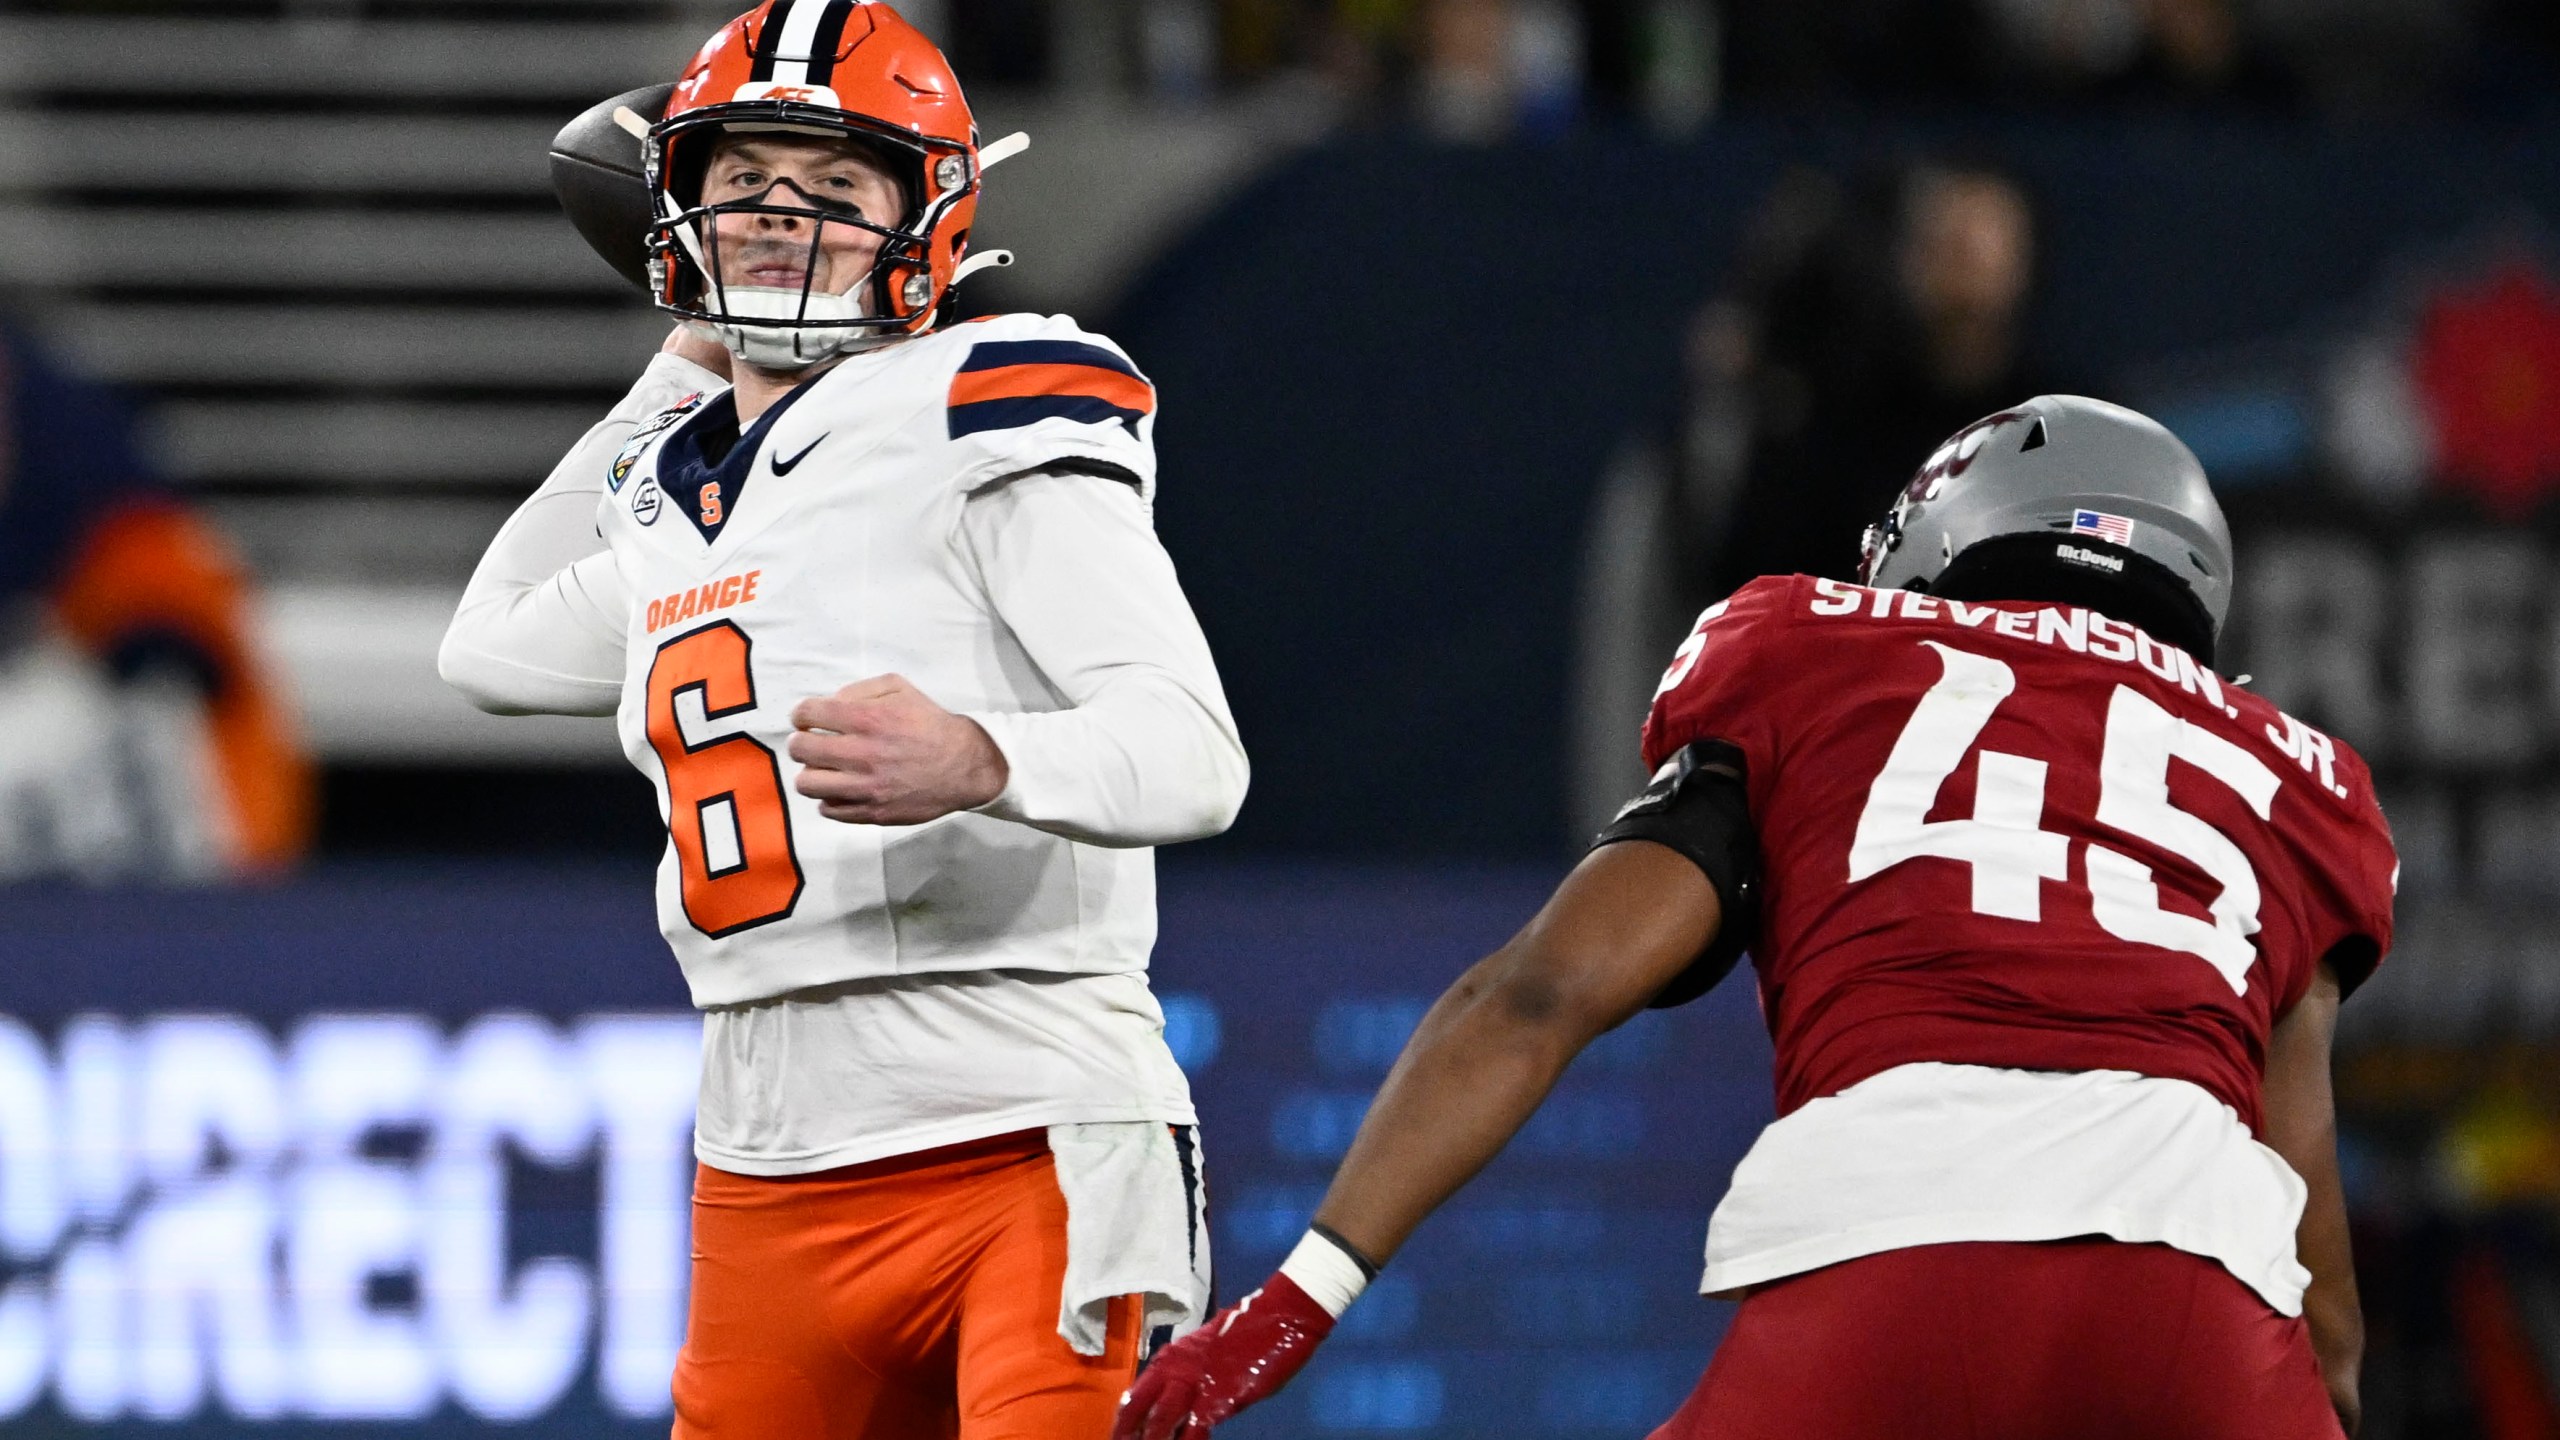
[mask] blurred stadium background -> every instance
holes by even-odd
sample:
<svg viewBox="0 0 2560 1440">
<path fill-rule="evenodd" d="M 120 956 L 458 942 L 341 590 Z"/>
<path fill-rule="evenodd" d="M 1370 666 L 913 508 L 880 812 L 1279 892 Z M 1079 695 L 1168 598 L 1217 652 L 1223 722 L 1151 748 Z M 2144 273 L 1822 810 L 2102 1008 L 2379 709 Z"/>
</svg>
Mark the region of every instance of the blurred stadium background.
<svg viewBox="0 0 2560 1440">
<path fill-rule="evenodd" d="M 1518 921 L 1634 773 L 1632 729 L 1661 658 L 1699 605 L 1759 570 L 1847 570 L 1859 527 L 1944 431 L 2034 390 L 2075 389 L 2150 408 L 2199 451 L 2235 515 L 2244 568 L 2228 670 L 2375 757 L 2405 857 L 2401 948 L 2345 1015 L 2344 1140 L 2371 1334 L 2367 1437 L 2560 1436 L 2560 525 L 2560 10 L 2536 0 L 924 0 L 902 9 L 950 48 L 987 131 L 1036 141 L 993 179 L 980 234 L 1021 254 L 965 303 L 1072 312 L 1123 340 L 1164 392 L 1162 527 L 1217 649 L 1258 773 L 1235 833 L 1168 856 L 1160 988 L 1206 1115 L 1220 1262 L 1231 1283 L 1277 1260 L 1427 997 Z M 482 718 L 435 683 L 433 645 L 480 546 L 664 333 L 556 214 L 541 157 L 556 126 L 602 96 L 673 75 L 728 0 L 23 0 L 0 4 L 0 1016 L 0 1422 L 14 1435 L 665 1433 L 665 1374 L 681 1320 L 692 1026 L 646 911 L 652 806 L 600 723 Z M 1750 996 L 1732 987 L 1629 1027 L 1586 1060 L 1519 1147 L 1401 1260 L 1306 1379 L 1237 1435 L 1636 1436 L 1678 1402 L 1726 1314 L 1692 1294 L 1705 1215 L 1770 1102 Z"/>
</svg>

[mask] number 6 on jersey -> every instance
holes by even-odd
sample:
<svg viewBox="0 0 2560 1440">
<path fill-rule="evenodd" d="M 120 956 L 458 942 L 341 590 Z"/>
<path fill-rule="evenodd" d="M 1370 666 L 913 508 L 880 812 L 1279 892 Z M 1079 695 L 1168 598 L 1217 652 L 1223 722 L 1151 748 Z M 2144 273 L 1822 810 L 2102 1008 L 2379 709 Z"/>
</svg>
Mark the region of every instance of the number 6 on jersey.
<svg viewBox="0 0 2560 1440">
<path fill-rule="evenodd" d="M 695 743 L 687 740 L 677 704 L 688 693 L 699 696 L 704 722 L 750 711 L 757 703 L 748 662 L 752 644 L 735 623 L 723 620 L 669 640 L 659 648 L 648 678 L 646 733 L 665 773 L 670 836 L 679 866 L 683 909 L 693 926 L 714 939 L 790 915 L 805 883 L 794 849 L 778 763 L 772 750 L 743 732 Z"/>
<path fill-rule="evenodd" d="M 1928 640 L 1945 667 L 1902 729 L 1862 808 L 1849 858 L 1848 881 L 1860 882 L 1909 860 L 1934 856 L 1972 866 L 1971 908 L 1978 913 L 2029 922 L 2041 920 L 2041 882 L 2068 880 L 2070 840 L 2042 827 L 2048 763 L 1999 751 L 1981 751 L 1972 818 L 1929 822 L 1926 816 L 1997 708 L 2017 686 L 2010 665 Z M 2281 777 L 2239 746 L 2173 714 L 2129 686 L 2116 685 L 2110 700 L 2099 770 L 2100 798 L 2094 819 L 2195 866 L 2220 887 L 2205 905 L 2210 920 L 2166 909 L 2151 868 L 2102 844 L 2087 843 L 2084 862 L 2094 920 L 2118 939 L 2192 954 L 2212 965 L 2236 993 L 2246 993 L 2262 894 L 2257 875 L 2240 848 L 2214 826 L 2171 803 L 2166 782 L 2171 758 L 2185 760 L 2236 793 L 2261 820 L 2269 819 Z"/>
</svg>

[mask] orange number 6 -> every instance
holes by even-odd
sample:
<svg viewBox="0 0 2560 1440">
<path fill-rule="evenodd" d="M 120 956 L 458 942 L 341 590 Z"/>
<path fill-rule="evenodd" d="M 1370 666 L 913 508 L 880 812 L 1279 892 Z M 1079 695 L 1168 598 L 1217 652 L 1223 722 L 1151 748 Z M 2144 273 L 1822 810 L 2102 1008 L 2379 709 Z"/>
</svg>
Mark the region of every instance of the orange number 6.
<svg viewBox="0 0 2560 1440">
<path fill-rule="evenodd" d="M 750 640 L 733 622 L 722 620 L 662 643 L 649 674 L 646 732 L 665 772 L 670 836 L 678 857 L 683 908 L 692 925 L 714 939 L 788 916 L 806 883 L 795 855 L 777 760 L 770 749 L 744 733 L 696 743 L 686 742 L 676 713 L 676 699 L 688 691 L 699 691 L 707 720 L 751 710 L 756 702 L 749 666 Z"/>
</svg>

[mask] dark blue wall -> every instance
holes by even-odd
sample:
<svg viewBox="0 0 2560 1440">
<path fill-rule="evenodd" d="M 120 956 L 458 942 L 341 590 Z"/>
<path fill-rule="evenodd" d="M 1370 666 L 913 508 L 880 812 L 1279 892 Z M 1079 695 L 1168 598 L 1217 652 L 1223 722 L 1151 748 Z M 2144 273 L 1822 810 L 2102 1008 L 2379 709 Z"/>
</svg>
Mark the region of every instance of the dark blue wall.
<svg viewBox="0 0 2560 1440">
<path fill-rule="evenodd" d="M 1549 145 L 1464 150 L 1387 135 L 1351 135 L 1282 165 L 1197 228 L 1144 277 L 1112 326 L 1164 393 L 1161 526 L 1216 647 L 1257 774 L 1233 848 L 1385 854 L 1545 855 L 1562 843 L 1562 720 L 1576 566 L 1595 480 L 1624 436 L 1669 414 L 1682 328 L 1721 275 L 1749 210 L 1788 163 L 1841 165 L 1937 145 L 2001 160 L 2023 177 L 2044 205 L 2046 275 L 2034 342 L 2052 371 L 2102 389 L 2129 368 L 2300 327 L 2386 283 L 2395 262 L 2484 227 L 2560 217 L 2560 127 L 2505 132 L 2406 124 L 2351 133 L 2167 121 L 1958 127 L 1736 124 L 1682 147 L 1600 132 Z"/>
</svg>

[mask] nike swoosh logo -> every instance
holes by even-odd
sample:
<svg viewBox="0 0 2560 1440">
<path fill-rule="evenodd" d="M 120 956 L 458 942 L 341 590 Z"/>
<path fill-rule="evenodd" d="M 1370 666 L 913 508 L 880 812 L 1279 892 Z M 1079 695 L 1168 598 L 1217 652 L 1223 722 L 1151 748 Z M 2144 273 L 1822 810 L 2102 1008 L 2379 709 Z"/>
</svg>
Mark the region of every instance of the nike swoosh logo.
<svg viewBox="0 0 2560 1440">
<path fill-rule="evenodd" d="M 772 472 L 777 476 L 786 476 L 827 438 L 827 434 L 824 434 L 812 441 L 797 454 L 786 458 L 777 454 L 771 461 Z"/>
</svg>

